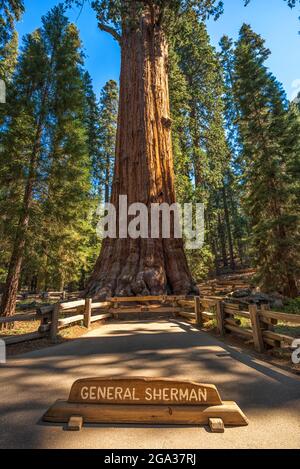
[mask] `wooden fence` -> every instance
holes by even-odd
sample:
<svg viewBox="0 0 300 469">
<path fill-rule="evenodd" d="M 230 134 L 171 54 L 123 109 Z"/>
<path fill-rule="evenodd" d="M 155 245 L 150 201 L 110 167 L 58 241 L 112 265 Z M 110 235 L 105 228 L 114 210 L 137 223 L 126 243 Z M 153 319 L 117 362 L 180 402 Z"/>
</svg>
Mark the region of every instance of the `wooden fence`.
<svg viewBox="0 0 300 469">
<path fill-rule="evenodd" d="M 33 293 L 26 291 L 22 291 L 18 293 L 17 298 L 18 301 L 27 300 L 50 299 L 48 300 L 66 300 L 78 298 L 78 297 L 81 292 L 75 291 L 76 292 L 60 291 L 44 291 L 37 293 Z"/>
<path fill-rule="evenodd" d="M 236 280 L 228 280 L 227 281 L 223 280 L 201 283 L 198 285 L 201 293 L 204 297 L 209 297 L 213 295 L 225 296 L 237 290 L 246 289 L 251 288 L 249 281 L 245 280 Z"/>
<path fill-rule="evenodd" d="M 16 335 L 4 337 L 5 343 L 10 344 L 45 337 L 49 337 L 52 342 L 56 342 L 58 334 L 60 329 L 69 325 L 80 322 L 88 329 L 92 322 L 113 318 L 126 318 L 132 314 L 141 314 L 145 313 L 158 314 L 166 313 L 182 317 L 195 322 L 197 326 L 202 327 L 205 322 L 214 320 L 218 331 L 221 336 L 228 334 L 234 334 L 244 338 L 248 343 L 252 343 L 258 352 L 262 352 L 267 348 L 291 346 L 294 337 L 276 332 L 275 327 L 279 320 L 285 324 L 300 325 L 300 315 L 271 311 L 265 304 L 260 307 L 250 304 L 247 310 L 243 305 L 231 302 L 218 297 L 209 298 L 176 296 L 148 296 L 144 297 L 109 298 L 104 302 L 94 302 L 90 299 L 82 299 L 74 301 L 62 302 L 37 308 L 36 313 L 28 314 L 18 314 L 8 318 L 0 318 L 0 324 L 21 321 L 39 320 L 39 330 L 28 334 Z M 246 327 L 241 325 L 242 319 L 246 319 Z"/>
<path fill-rule="evenodd" d="M 26 291 L 20 291 L 17 295 L 17 303 L 21 302 L 25 300 L 33 300 L 33 301 L 42 299 L 55 300 L 66 300 L 75 299 L 79 296 L 81 292 L 55 291 L 47 291 L 36 293 L 34 293 Z M 0 302 L 2 298 L 2 294 L 0 294 Z"/>
<path fill-rule="evenodd" d="M 67 326 L 75 323 L 82 322 L 85 327 L 89 328 L 92 322 L 103 320 L 113 316 L 102 309 L 107 308 L 108 304 L 104 302 L 100 303 L 92 303 L 92 299 L 82 299 L 74 301 L 58 303 L 46 306 L 38 307 L 35 313 L 27 314 L 16 314 L 12 317 L 0 318 L 0 324 L 7 324 L 17 322 L 39 321 L 39 326 L 37 331 L 26 334 L 11 335 L 1 338 L 8 344 L 13 344 L 46 337 L 50 338 L 52 342 L 56 342 L 59 330 Z M 5 334 L 4 330 L 1 334 Z"/>
<path fill-rule="evenodd" d="M 253 343 L 255 349 L 259 352 L 263 352 L 268 348 L 280 348 L 290 346 L 294 342 L 295 337 L 277 332 L 275 327 L 280 320 L 285 326 L 290 324 L 300 326 L 300 315 L 296 314 L 289 314 L 270 310 L 267 305 L 258 306 L 254 304 L 248 305 L 247 311 L 244 305 L 237 303 L 228 302 L 216 297 L 217 298 L 200 298 L 201 317 L 200 321 L 195 314 L 194 317 L 195 321 L 201 326 L 203 321 L 214 318 L 218 332 L 222 337 L 226 334 L 234 334 L 243 338 L 249 343 Z M 193 318 L 192 313 L 178 313 L 183 316 Z M 248 323 L 247 327 L 242 327 L 242 319 L 246 319 Z M 210 313 L 204 310 L 208 309 Z"/>
</svg>

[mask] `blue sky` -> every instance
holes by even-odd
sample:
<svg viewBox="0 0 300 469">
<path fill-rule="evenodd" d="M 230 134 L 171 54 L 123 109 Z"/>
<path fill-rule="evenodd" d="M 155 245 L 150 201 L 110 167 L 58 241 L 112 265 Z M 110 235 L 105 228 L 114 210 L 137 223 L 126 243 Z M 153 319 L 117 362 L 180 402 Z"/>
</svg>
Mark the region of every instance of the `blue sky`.
<svg viewBox="0 0 300 469">
<path fill-rule="evenodd" d="M 245 8 L 242 0 L 224 0 L 225 6 L 225 12 L 218 21 L 208 20 L 208 30 L 211 36 L 211 43 L 217 47 L 219 41 L 223 34 L 236 38 L 243 22 L 250 23 L 253 29 L 265 38 L 267 47 L 271 50 L 272 54 L 268 62 L 268 66 L 277 78 L 283 85 L 289 98 L 293 98 L 300 89 L 300 36 L 297 32 L 300 30 L 299 9 L 290 10 L 283 0 L 251 0 L 250 5 Z M 98 30 L 94 13 L 87 4 L 79 17 L 79 9 L 73 8 L 69 13 L 70 20 L 74 21 L 79 28 L 86 56 L 86 67 L 92 76 L 96 93 L 99 94 L 101 88 L 107 80 L 112 79 L 119 80 L 120 55 L 118 45 L 108 34 Z M 50 8 L 57 4 L 59 0 L 25 0 L 26 12 L 22 20 L 17 27 L 20 36 L 29 32 L 40 26 L 40 19 Z"/>
</svg>

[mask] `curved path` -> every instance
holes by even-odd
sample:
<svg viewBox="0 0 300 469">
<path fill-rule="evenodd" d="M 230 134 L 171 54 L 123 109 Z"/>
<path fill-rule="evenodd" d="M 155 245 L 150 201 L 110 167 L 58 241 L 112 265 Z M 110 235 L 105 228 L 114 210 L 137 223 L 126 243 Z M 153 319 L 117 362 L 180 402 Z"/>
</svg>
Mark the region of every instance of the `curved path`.
<svg viewBox="0 0 300 469">
<path fill-rule="evenodd" d="M 197 330 L 191 325 L 179 320 L 170 320 L 119 322 L 110 322 L 76 340 L 11 358 L 5 365 L 0 365 L 0 448 L 208 448 L 300 448 L 300 378 L 265 363 L 220 342 L 209 334 Z M 75 379 L 92 376 L 115 376 L 119 375 L 179 378 L 216 384 L 223 400 L 235 400 L 251 421 L 249 427 L 227 428 L 224 434 L 212 434 L 205 427 L 145 426 L 85 426 L 80 433 L 63 431 L 62 425 L 49 425 L 41 422 L 40 418 L 49 406 L 58 398 L 67 398 L 70 387 Z"/>
</svg>

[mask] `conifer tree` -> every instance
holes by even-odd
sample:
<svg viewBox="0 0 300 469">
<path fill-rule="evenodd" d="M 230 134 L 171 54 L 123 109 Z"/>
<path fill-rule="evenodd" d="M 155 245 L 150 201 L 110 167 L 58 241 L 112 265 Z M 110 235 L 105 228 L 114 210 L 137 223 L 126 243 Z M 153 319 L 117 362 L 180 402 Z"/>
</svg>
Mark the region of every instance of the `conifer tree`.
<svg viewBox="0 0 300 469">
<path fill-rule="evenodd" d="M 91 163 L 90 159 L 88 134 L 85 125 L 84 107 L 86 98 L 81 69 L 83 59 L 78 31 L 74 24 L 70 24 L 60 8 L 52 10 L 44 19 L 45 41 L 55 45 L 56 54 L 51 79 L 51 97 L 49 104 L 47 128 L 50 144 L 46 162 L 47 177 L 45 181 L 45 199 L 43 205 L 43 238 L 47 240 L 45 246 L 51 259 L 57 261 L 48 263 L 56 277 L 56 285 L 61 291 L 70 278 L 71 273 L 75 279 L 76 273 L 80 271 L 84 256 L 81 245 L 85 242 L 85 231 L 89 231 L 90 212 L 92 205 L 90 194 Z M 64 31 L 62 37 L 58 36 L 60 30 Z"/>
<path fill-rule="evenodd" d="M 15 28 L 15 21 L 19 21 L 24 11 L 24 4 L 23 0 L 2 0 L 0 4 L 0 79 L 7 81 L 10 77 L 15 67 L 17 58 L 18 38 Z"/>
<path fill-rule="evenodd" d="M 43 131 L 46 119 L 46 102 L 49 91 L 49 77 L 46 53 L 41 40 L 40 31 L 28 36 L 24 42 L 24 49 L 16 73 L 14 89 L 15 96 L 14 103 L 10 101 L 11 114 L 7 119 L 9 124 L 2 138 L 3 144 L 0 157 L 3 162 L 7 161 L 10 168 L 10 174 L 13 178 L 13 184 L 16 188 L 18 175 L 20 184 L 18 188 L 19 192 L 23 192 L 20 206 L 16 232 L 9 264 L 7 277 L 1 305 L 1 314 L 8 316 L 14 313 L 18 285 L 27 234 L 38 164 L 43 144 Z M 18 171 L 14 174 L 14 166 Z M 26 139 L 21 140 L 21 135 Z"/>
<path fill-rule="evenodd" d="M 224 103 L 225 105 L 224 114 L 226 137 L 226 141 L 229 153 L 230 162 L 224 175 L 223 186 L 223 200 L 228 237 L 232 236 L 232 243 L 229 242 L 230 250 L 237 254 L 239 261 L 242 265 L 247 261 L 246 244 L 245 239 L 247 232 L 247 220 L 241 206 L 242 188 L 243 186 L 241 177 L 243 172 L 242 166 L 243 166 L 238 119 L 239 112 L 234 93 L 234 43 L 229 37 L 223 36 L 220 42 L 220 58 L 223 70 L 224 88 Z M 234 262 L 233 258 L 233 253 L 231 253 L 231 263 Z"/>
<path fill-rule="evenodd" d="M 299 165 L 299 122 L 293 113 L 289 112 L 286 98 L 281 86 L 267 69 L 265 63 L 271 52 L 265 48 L 263 39 L 251 29 L 249 25 L 244 24 L 241 29 L 235 52 L 235 94 L 239 109 L 239 125 L 242 141 L 242 151 L 245 164 L 243 177 L 245 182 L 245 192 L 244 201 L 250 221 L 250 237 L 261 286 L 266 290 L 277 290 L 292 298 L 297 295 L 296 279 L 299 272 L 299 210 L 295 190 L 295 167 Z"/>
<path fill-rule="evenodd" d="M 213 255 L 214 245 L 219 245 L 224 264 L 227 265 L 226 244 L 228 240 L 225 231 L 225 225 L 222 206 L 216 204 L 216 198 L 220 199 L 224 171 L 228 164 L 228 151 L 226 145 L 223 124 L 223 93 L 222 70 L 215 50 L 210 44 L 209 38 L 204 23 L 200 22 L 194 12 L 189 12 L 180 18 L 178 22 L 178 29 L 174 35 L 170 57 L 170 89 L 175 168 L 178 173 L 176 180 L 177 193 L 183 194 L 182 201 L 189 201 L 204 202 L 206 210 L 206 245 L 197 253 L 187 254 L 193 271 L 198 277 L 202 268 L 202 275 L 212 268 L 212 255 L 218 256 L 218 249 Z"/>
<path fill-rule="evenodd" d="M 193 169 L 193 174 L 195 181 L 195 188 L 203 202 L 207 199 L 207 192 L 209 187 L 220 187 L 222 179 L 222 173 L 226 156 L 226 151 L 223 124 L 223 102 L 222 98 L 223 90 L 222 73 L 216 52 L 210 44 L 209 37 L 203 22 L 199 22 L 195 12 L 191 11 L 181 17 L 178 26 L 180 32 L 176 36 L 175 48 L 180 58 L 180 66 L 186 79 L 190 96 L 189 101 L 189 123 Z"/>
<path fill-rule="evenodd" d="M 178 202 L 182 203 L 192 201 L 194 192 L 194 185 L 192 181 L 192 162 L 189 125 L 190 123 L 190 108 L 189 103 L 191 98 L 188 87 L 187 79 L 180 65 L 180 57 L 175 47 L 176 41 L 172 41 L 169 54 L 169 77 L 170 99 L 170 106 L 172 121 L 172 141 L 174 157 L 174 168 L 176 193 Z"/>
<path fill-rule="evenodd" d="M 79 230 L 83 232 L 84 214 L 88 209 L 90 171 L 83 112 L 84 106 L 84 89 L 82 79 L 82 56 L 80 50 L 81 45 L 76 27 L 68 22 L 64 14 L 64 8 L 60 5 L 43 18 L 41 28 L 25 38 L 22 52 L 14 78 L 5 129 L 2 135 L 0 159 L 3 164 L 1 173 L 3 184 L 2 192 L 4 196 L 10 193 L 10 200 L 15 202 L 18 221 L 13 243 L 4 293 L 2 298 L 1 311 L 2 315 L 11 315 L 14 311 L 23 258 L 29 250 L 43 254 L 47 264 L 49 259 L 59 259 L 58 274 L 62 277 L 61 272 L 66 258 L 72 254 L 74 260 L 76 254 L 74 250 L 75 242 L 79 240 Z M 31 234 L 30 223 L 33 227 Z"/>
<path fill-rule="evenodd" d="M 100 175 L 100 183 L 102 187 L 102 191 L 103 195 L 102 200 L 109 203 L 110 197 L 110 192 L 112 183 L 112 179 L 114 167 L 115 149 L 117 124 L 118 108 L 118 84 L 113 80 L 109 80 L 104 86 L 101 92 L 100 101 L 100 110 L 99 128 L 100 144 L 99 161 L 100 165 L 99 169 Z"/>
<path fill-rule="evenodd" d="M 94 192 L 98 197 L 101 190 L 101 186 L 100 182 L 102 178 L 103 166 L 100 153 L 101 146 L 100 137 L 100 108 L 93 86 L 92 79 L 89 73 L 86 70 L 83 75 L 83 81 L 85 93 L 84 118 L 87 131 L 88 143 L 88 150 L 90 161 L 92 162 L 93 172 L 93 182 Z"/>
</svg>

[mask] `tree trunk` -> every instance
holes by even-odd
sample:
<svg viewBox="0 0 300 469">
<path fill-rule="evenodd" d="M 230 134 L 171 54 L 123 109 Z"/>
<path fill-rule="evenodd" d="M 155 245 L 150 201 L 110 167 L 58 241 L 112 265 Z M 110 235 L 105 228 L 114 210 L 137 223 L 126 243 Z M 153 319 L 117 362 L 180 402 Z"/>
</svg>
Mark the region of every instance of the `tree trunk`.
<svg viewBox="0 0 300 469">
<path fill-rule="evenodd" d="M 224 212 L 226 224 L 227 233 L 229 250 L 230 260 L 230 266 L 233 271 L 235 268 L 234 254 L 233 243 L 232 237 L 230 220 L 227 199 L 226 189 L 224 183 L 222 189 L 223 200 Z"/>
<path fill-rule="evenodd" d="M 228 191 L 228 196 L 229 208 L 232 214 L 233 224 L 233 238 L 236 244 L 239 258 L 241 266 L 245 266 L 245 258 L 243 242 L 242 240 L 244 235 L 243 230 L 239 225 L 240 223 L 238 219 L 238 210 L 236 202 L 235 202 L 231 186 L 229 184 Z"/>
<path fill-rule="evenodd" d="M 29 172 L 24 195 L 22 211 L 19 222 L 13 250 L 10 261 L 4 292 L 2 297 L 0 313 L 1 316 L 12 316 L 15 312 L 16 301 L 20 275 L 26 239 L 26 234 L 29 222 L 29 214 L 32 197 L 33 184 L 34 180 L 35 166 L 37 148 L 35 147 L 33 150 L 31 158 Z"/>
<path fill-rule="evenodd" d="M 115 170 L 112 189 L 111 201 L 116 208 L 118 218 L 118 195 L 128 195 L 128 204 L 139 202 L 146 204 L 149 208 L 151 203 L 166 203 L 171 204 L 175 202 L 173 159 L 171 139 L 171 124 L 169 106 L 168 75 L 168 49 L 165 36 L 150 12 L 146 9 L 141 16 L 139 28 L 123 31 L 121 42 L 121 64 L 120 93 Z M 154 295 L 170 293 L 185 294 L 192 292 L 195 288 L 187 263 L 182 239 L 169 239 L 135 239 L 107 238 L 103 240 L 101 252 L 85 292 L 87 296 L 102 297 L 111 296 Z"/>
<path fill-rule="evenodd" d="M 222 220 L 221 219 L 220 213 L 218 213 L 218 228 L 219 238 L 221 253 L 223 264 L 224 268 L 228 266 L 227 252 L 226 247 L 226 238 L 224 230 L 224 225 Z"/>
</svg>

